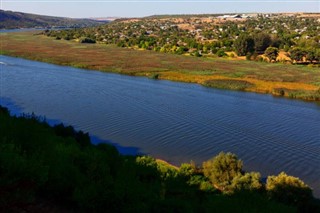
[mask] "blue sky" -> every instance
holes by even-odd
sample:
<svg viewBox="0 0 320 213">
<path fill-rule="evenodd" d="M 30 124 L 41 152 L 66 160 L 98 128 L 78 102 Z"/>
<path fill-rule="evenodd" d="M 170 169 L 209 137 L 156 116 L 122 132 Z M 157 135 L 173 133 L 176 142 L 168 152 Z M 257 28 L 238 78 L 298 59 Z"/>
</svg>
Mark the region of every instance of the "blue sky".
<svg viewBox="0 0 320 213">
<path fill-rule="evenodd" d="M 320 0 L 284 0 L 280 1 L 270 0 L 245 0 L 193 0 L 195 1 L 187 0 L 117 0 L 64 0 L 1 0 L 1 9 L 46 15 L 77 18 L 98 17 L 108 17 L 112 16 L 123 17 L 139 17 L 157 14 L 187 14 L 218 13 L 231 13 L 254 12 L 320 12 Z"/>
</svg>

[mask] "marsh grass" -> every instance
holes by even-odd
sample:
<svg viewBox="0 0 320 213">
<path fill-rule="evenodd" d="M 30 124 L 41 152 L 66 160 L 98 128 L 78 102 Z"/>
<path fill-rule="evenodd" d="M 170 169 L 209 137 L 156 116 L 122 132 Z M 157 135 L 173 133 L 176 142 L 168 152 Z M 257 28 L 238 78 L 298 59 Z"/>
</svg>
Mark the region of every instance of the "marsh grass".
<svg viewBox="0 0 320 213">
<path fill-rule="evenodd" d="M 320 101 L 320 90 L 316 91 L 308 91 L 298 90 L 294 90 L 292 91 L 288 91 L 288 97 L 292 98 L 305 99 L 303 100 L 314 101 Z"/>
<path fill-rule="evenodd" d="M 251 83 L 246 81 L 242 80 L 219 79 L 217 80 L 209 80 L 204 82 L 203 84 L 204 86 L 216 88 L 221 89 L 239 90 L 244 90 L 254 86 L 255 85 Z"/>
</svg>

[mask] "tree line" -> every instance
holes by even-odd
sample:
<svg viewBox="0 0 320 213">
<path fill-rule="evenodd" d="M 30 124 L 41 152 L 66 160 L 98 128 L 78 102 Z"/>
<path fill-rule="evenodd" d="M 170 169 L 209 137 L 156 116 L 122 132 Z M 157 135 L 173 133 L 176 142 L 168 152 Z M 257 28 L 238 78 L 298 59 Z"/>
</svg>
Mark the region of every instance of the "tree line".
<svg viewBox="0 0 320 213">
<path fill-rule="evenodd" d="M 96 43 L 115 44 L 120 47 L 138 48 L 143 49 L 176 54 L 187 54 L 199 57 L 204 56 L 216 56 L 220 57 L 235 56 L 229 52 L 235 52 L 239 56 L 246 56 L 247 59 L 256 59 L 258 55 L 263 55 L 267 58 L 269 62 L 276 62 L 279 54 L 280 50 L 284 51 L 293 63 L 311 63 L 315 64 L 319 63 L 319 59 L 320 37 L 317 32 L 320 27 L 320 25 L 316 18 L 305 18 L 281 16 L 269 18 L 262 15 L 255 18 L 249 18 L 241 22 L 233 21 L 227 21 L 219 23 L 211 23 L 203 22 L 202 19 L 195 19 L 184 17 L 183 24 L 188 25 L 191 29 L 185 29 L 179 26 L 180 23 L 175 22 L 173 18 L 159 19 L 141 19 L 137 21 L 119 20 L 109 24 L 97 27 L 56 31 L 47 31 L 43 33 L 58 39 L 75 40 L 85 43 Z"/>
</svg>

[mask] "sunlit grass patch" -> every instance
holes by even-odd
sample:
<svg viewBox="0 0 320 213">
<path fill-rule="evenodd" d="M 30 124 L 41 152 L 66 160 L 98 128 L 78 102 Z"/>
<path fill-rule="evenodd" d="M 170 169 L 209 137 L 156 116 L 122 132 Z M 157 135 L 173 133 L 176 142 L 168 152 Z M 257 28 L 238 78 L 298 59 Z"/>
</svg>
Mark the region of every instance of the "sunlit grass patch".
<svg viewBox="0 0 320 213">
<path fill-rule="evenodd" d="M 244 72 L 238 71 L 239 72 L 229 73 L 224 76 L 235 78 L 241 78 L 246 76 L 246 74 Z"/>
<path fill-rule="evenodd" d="M 194 75 L 214 75 L 216 72 L 216 70 L 202 70 L 197 71 L 192 71 L 184 72 L 185 74 Z"/>
<path fill-rule="evenodd" d="M 77 46 L 73 46 L 72 48 L 77 49 L 87 49 L 89 47 L 85 46 L 79 46 L 81 45 Z"/>
</svg>

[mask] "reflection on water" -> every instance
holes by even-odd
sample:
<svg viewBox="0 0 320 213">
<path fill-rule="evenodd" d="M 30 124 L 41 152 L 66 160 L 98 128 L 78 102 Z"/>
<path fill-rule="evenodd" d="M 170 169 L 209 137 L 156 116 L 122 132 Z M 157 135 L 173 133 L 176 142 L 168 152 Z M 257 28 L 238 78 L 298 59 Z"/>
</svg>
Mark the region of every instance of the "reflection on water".
<svg viewBox="0 0 320 213">
<path fill-rule="evenodd" d="M 1 65 L 0 97 L 9 98 L 25 112 L 34 112 L 39 115 L 44 115 L 50 119 L 57 119 L 88 132 L 103 141 L 110 141 L 122 147 L 130 147 L 143 153 L 167 160 L 172 163 L 178 164 L 192 160 L 199 163 L 212 157 L 221 151 L 236 153 L 243 161 L 247 170 L 261 171 L 262 175 L 275 174 L 284 171 L 291 175 L 298 176 L 314 188 L 316 195 L 320 196 L 320 105 L 294 100 L 275 98 L 271 96 L 240 92 L 218 90 L 202 87 L 198 85 L 151 80 L 142 78 L 82 70 L 8 57 L 0 56 L 0 60 L 10 66 Z"/>
</svg>

